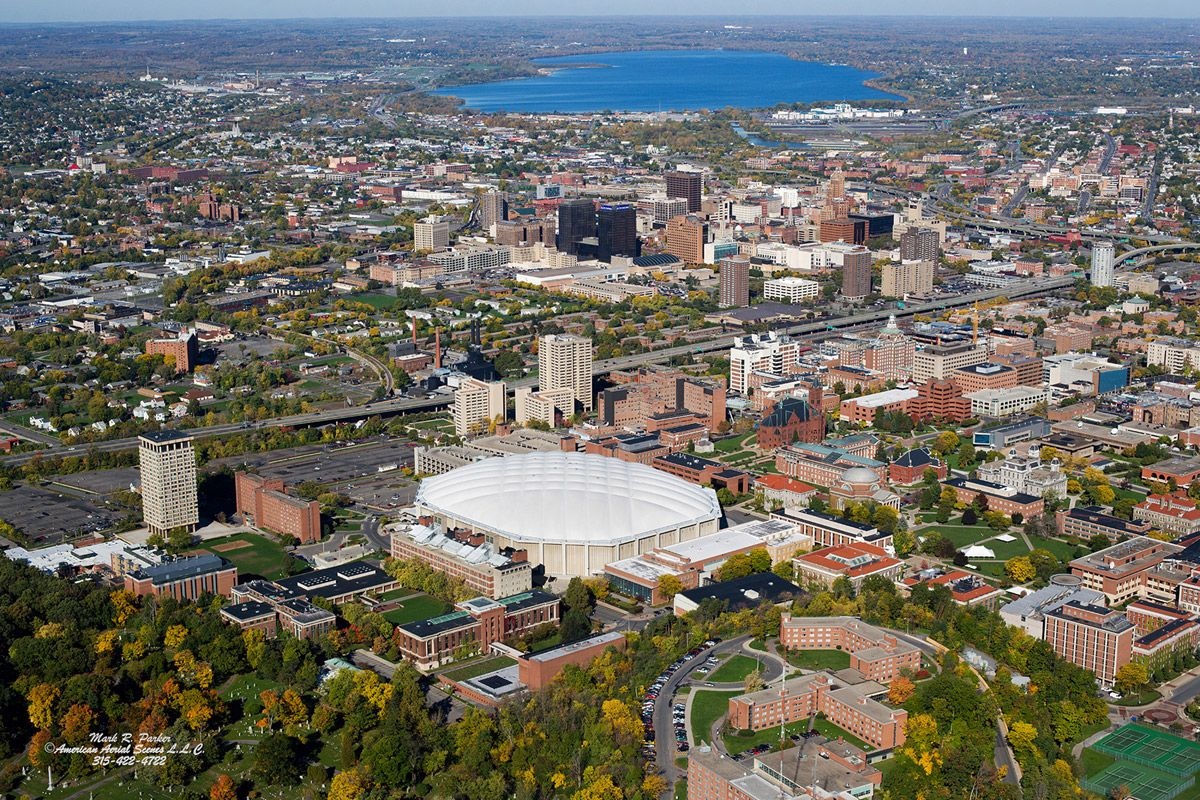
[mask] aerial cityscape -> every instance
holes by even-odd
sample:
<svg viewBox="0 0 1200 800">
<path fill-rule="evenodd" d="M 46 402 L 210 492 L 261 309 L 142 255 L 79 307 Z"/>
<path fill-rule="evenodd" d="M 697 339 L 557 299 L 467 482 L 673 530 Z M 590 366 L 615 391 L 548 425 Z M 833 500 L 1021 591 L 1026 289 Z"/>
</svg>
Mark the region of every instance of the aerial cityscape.
<svg viewBox="0 0 1200 800">
<path fill-rule="evenodd" d="M 14 8 L 0 30 L 0 796 L 17 800 L 534 800 L 1200 800 L 1200 22 L 1170 3 L 998 9 L 994 18 L 952 0 L 905 9 L 732 9 L 583 4 L 548 15 L 538 0 L 484 9 L 274 2 L 242 6 L 58 1 Z"/>
</svg>

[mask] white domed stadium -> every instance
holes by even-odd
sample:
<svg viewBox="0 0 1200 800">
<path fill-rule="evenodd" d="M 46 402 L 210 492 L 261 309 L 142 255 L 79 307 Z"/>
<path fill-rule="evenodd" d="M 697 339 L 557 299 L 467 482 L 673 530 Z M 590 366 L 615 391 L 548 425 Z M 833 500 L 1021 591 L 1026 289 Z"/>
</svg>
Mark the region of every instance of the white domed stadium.
<svg viewBox="0 0 1200 800">
<path fill-rule="evenodd" d="M 498 546 L 527 550 L 530 562 L 543 564 L 549 576 L 588 576 L 602 573 L 605 564 L 718 531 L 722 511 L 714 491 L 682 480 L 648 466 L 595 455 L 570 452 L 542 452 L 486 459 L 421 481 L 414 503 L 419 513 L 429 515 L 448 528 L 468 528 L 484 535 Z"/>
</svg>

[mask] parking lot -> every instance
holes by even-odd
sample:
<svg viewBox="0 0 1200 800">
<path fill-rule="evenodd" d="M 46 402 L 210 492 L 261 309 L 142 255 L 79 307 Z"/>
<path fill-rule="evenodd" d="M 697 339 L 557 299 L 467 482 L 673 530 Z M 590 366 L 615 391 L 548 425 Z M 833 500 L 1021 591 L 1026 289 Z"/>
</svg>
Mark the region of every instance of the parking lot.
<svg viewBox="0 0 1200 800">
<path fill-rule="evenodd" d="M 350 445 L 316 445 L 286 449 L 267 454 L 249 454 L 213 462 L 217 465 L 227 464 L 235 469 L 244 463 L 250 470 L 265 477 L 279 478 L 292 486 L 311 479 L 324 484 L 339 484 L 366 477 L 384 474 L 378 469 L 395 465 L 397 470 L 413 464 L 413 449 L 409 443 L 380 438 L 369 442 Z"/>
<path fill-rule="evenodd" d="M 91 500 L 49 487 L 22 485 L 0 495 L 0 516 L 30 538 L 35 546 L 47 546 L 72 540 L 85 534 L 107 529 L 117 521 L 117 515 L 107 509 L 101 496 Z"/>
</svg>

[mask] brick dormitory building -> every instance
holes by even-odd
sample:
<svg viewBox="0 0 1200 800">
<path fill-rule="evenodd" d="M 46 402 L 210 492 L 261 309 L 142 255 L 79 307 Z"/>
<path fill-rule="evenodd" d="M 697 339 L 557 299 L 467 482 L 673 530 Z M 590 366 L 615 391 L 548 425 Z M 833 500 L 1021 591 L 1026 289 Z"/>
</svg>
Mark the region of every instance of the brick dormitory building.
<svg viewBox="0 0 1200 800">
<path fill-rule="evenodd" d="M 287 494 L 284 482 L 280 479 L 267 478 L 247 472 L 238 472 L 235 476 L 236 511 L 250 524 L 277 533 L 295 537 L 302 545 L 319 541 L 321 536 L 320 504 Z"/>
</svg>

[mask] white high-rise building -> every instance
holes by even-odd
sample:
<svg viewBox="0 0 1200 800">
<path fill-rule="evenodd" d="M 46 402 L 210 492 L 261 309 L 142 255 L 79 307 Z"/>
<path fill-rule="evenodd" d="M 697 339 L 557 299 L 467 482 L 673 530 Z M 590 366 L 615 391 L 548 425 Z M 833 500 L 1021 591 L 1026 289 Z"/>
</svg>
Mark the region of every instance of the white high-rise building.
<svg viewBox="0 0 1200 800">
<path fill-rule="evenodd" d="M 820 286 L 817 282 L 796 277 L 785 277 L 764 281 L 763 299 L 769 301 L 778 301 L 793 304 L 798 304 L 814 300 L 819 296 Z"/>
<path fill-rule="evenodd" d="M 505 385 L 502 381 L 490 382 L 472 378 L 465 378 L 455 392 L 454 397 L 453 417 L 456 435 L 460 437 L 487 432 L 492 420 L 498 417 L 503 421 L 506 411 L 506 400 Z"/>
<path fill-rule="evenodd" d="M 736 338 L 730 352 L 730 391 L 744 396 L 748 394 L 748 378 L 751 373 L 759 370 L 782 376 L 788 375 L 796 367 L 799 350 L 799 343 L 784 334 L 770 332 L 762 334 L 753 334 Z"/>
<path fill-rule="evenodd" d="M 563 388 L 571 389 L 575 400 L 588 412 L 593 408 L 592 382 L 593 378 L 593 353 L 591 340 L 580 336 L 561 334 L 550 334 L 539 338 L 538 362 L 539 366 L 539 387 L 542 391 Z"/>
<path fill-rule="evenodd" d="M 434 253 L 447 249 L 449 245 L 449 224 L 447 220 L 434 217 L 429 217 L 413 224 L 414 249 Z"/>
<path fill-rule="evenodd" d="M 161 430 L 148 432 L 139 436 L 139 460 L 144 521 L 151 534 L 164 535 L 178 527 L 192 532 L 198 527 L 198 492 L 196 459 L 192 436 L 177 431 Z"/>
<path fill-rule="evenodd" d="M 1091 282 L 1093 286 L 1102 287 L 1114 286 L 1115 277 L 1114 270 L 1114 245 L 1110 242 L 1097 242 L 1092 246 L 1091 259 Z"/>
</svg>

